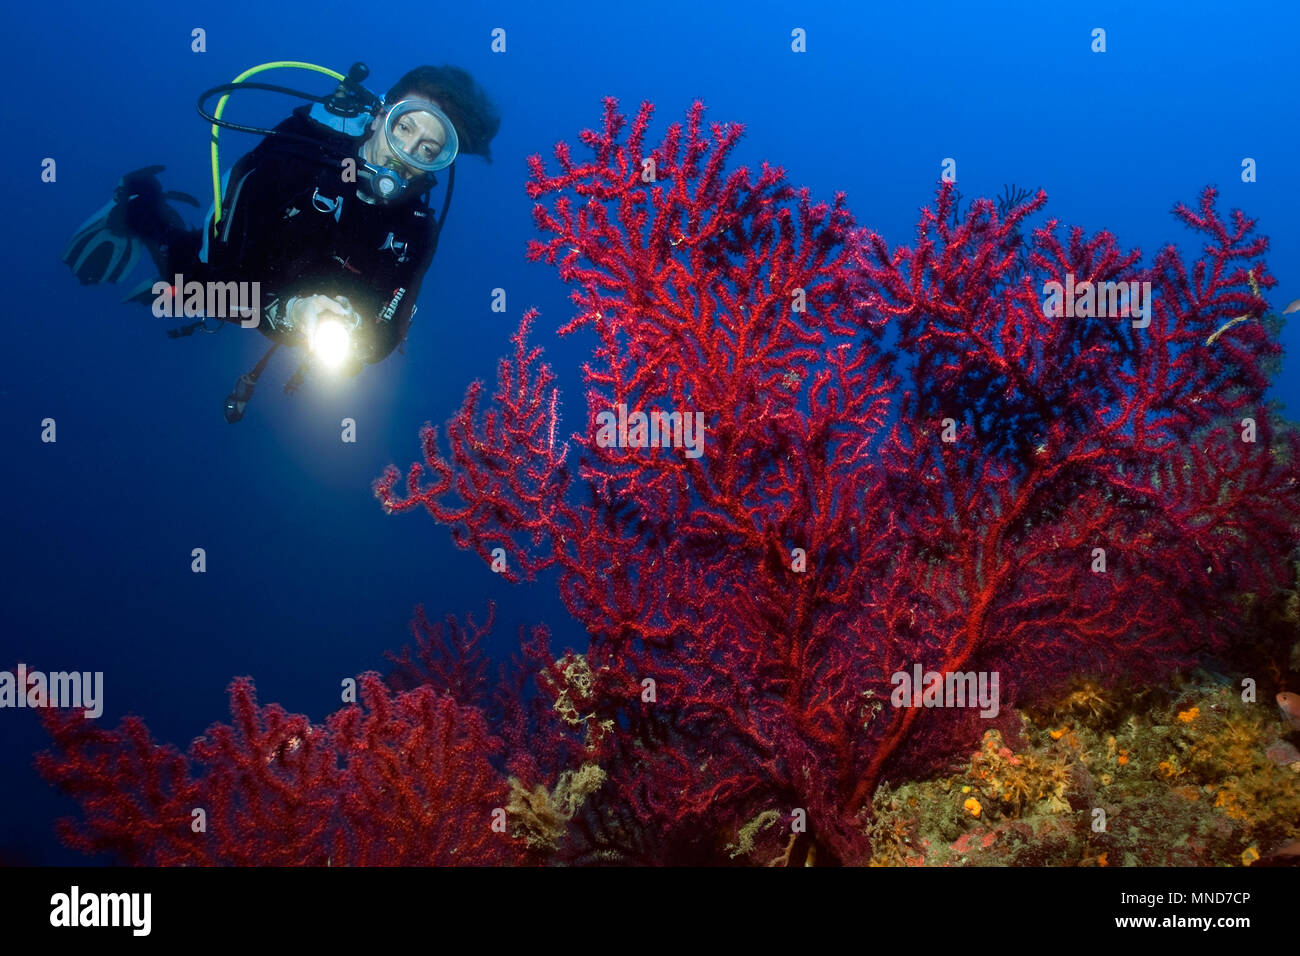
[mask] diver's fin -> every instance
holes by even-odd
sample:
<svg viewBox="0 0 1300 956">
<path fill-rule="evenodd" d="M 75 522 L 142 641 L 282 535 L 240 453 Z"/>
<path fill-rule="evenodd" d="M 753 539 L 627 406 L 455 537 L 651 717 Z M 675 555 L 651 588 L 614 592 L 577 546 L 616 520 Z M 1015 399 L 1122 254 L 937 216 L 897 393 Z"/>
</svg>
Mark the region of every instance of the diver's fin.
<svg viewBox="0 0 1300 956">
<path fill-rule="evenodd" d="M 111 283 L 119 281 L 132 270 L 139 257 L 139 243 L 124 227 L 117 199 L 109 202 L 83 224 L 73 236 L 63 254 L 63 259 L 82 284 Z"/>
<path fill-rule="evenodd" d="M 187 193 L 175 190 L 171 190 L 164 193 L 164 198 L 168 200 L 181 201 L 189 204 L 197 208 L 201 207 L 198 199 Z"/>
<path fill-rule="evenodd" d="M 131 303 L 135 302 L 145 304 L 152 302 L 157 297 L 153 291 L 154 287 L 161 279 L 145 279 L 136 285 L 120 302 L 125 303 Z"/>
<path fill-rule="evenodd" d="M 114 191 L 113 199 L 82 225 L 65 250 L 63 260 L 83 284 L 112 283 L 125 279 L 139 260 L 142 245 L 161 274 L 167 270 L 167 245 L 186 231 L 184 220 L 168 203 L 167 199 L 176 199 L 199 207 L 198 200 L 183 192 L 164 192 L 157 178 L 164 166 L 154 165 L 138 169 L 123 176 Z M 134 299 L 134 292 L 123 301 Z"/>
</svg>

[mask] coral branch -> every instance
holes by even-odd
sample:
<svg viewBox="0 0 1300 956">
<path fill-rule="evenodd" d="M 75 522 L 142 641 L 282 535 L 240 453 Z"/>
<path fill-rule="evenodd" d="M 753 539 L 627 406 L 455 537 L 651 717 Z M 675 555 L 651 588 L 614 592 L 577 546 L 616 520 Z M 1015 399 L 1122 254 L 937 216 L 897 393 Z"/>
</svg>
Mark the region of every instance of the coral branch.
<svg viewBox="0 0 1300 956">
<path fill-rule="evenodd" d="M 84 822 L 63 821 L 59 830 L 68 845 L 88 853 L 110 852 L 127 863 L 154 865 L 464 865 L 521 862 L 524 845 L 492 827 L 492 809 L 506 806 L 509 788 L 491 761 L 500 749 L 479 712 L 425 686 L 393 695 L 375 673 L 359 678 L 364 708 L 352 705 L 332 715 L 322 727 L 273 705 L 259 708 L 250 679 L 236 680 L 230 687 L 232 725 L 216 724 L 192 744 L 187 756 L 153 742 L 139 719 L 127 718 L 116 732 L 98 730 L 78 715 L 44 712 L 54 749 L 38 757 L 38 767 L 47 779 L 82 803 Z"/>
<path fill-rule="evenodd" d="M 800 858 L 863 859 L 862 814 L 884 776 L 930 768 L 946 753 L 980 737 L 972 712 L 891 706 L 892 676 L 919 663 L 929 672 L 1000 671 L 1003 709 L 1062 682 L 1074 671 L 1162 673 L 1227 640 L 1238 594 L 1276 587 L 1297 525 L 1295 437 L 1269 424 L 1264 370 L 1279 350 L 1261 322 L 1225 320 L 1264 311 L 1264 242 L 1240 213 L 1224 224 L 1207 189 L 1196 212 L 1178 206 L 1180 220 L 1210 237 L 1203 257 L 1187 269 L 1172 246 L 1147 266 L 1106 232 L 1060 236 L 1056 221 L 1028 230 L 1047 198 L 1009 192 L 1000 205 L 978 199 L 959 223 L 951 185 L 922 213 L 914 246 L 897 248 L 855 225 L 842 197 L 816 204 L 774 168 L 726 170 L 741 127 L 706 123 L 699 103 L 649 148 L 650 105 L 627 121 L 609 100 L 602 130 L 582 133 L 587 161 L 564 143 L 555 148 L 556 173 L 534 156 L 528 189 L 541 235 L 528 249 L 572 286 L 576 313 L 559 331 L 595 335 L 586 380 L 587 428 L 554 449 L 557 404 L 550 371 L 524 341 L 534 315 L 525 317 L 486 411 L 477 384 L 449 426 L 450 456 L 442 457 L 425 431 L 426 466 L 439 477 L 426 488 L 413 468 L 402 500 L 391 468 L 376 490 L 389 509 L 424 504 L 463 547 L 505 547 L 525 575 L 555 565 L 566 606 L 590 633 L 583 707 L 616 731 L 595 744 L 609 781 L 577 823 L 595 848 L 641 860 L 719 860 L 725 844 L 771 859 L 795 846 L 764 822 L 806 812 L 811 838 L 800 843 Z M 703 415 L 703 454 L 601 432 L 617 409 Z M 1258 424 L 1258 435 L 1242 441 L 1243 418 Z"/>
<path fill-rule="evenodd" d="M 232 725 L 216 725 L 184 755 L 156 744 L 133 718 L 112 734 L 50 715 L 55 752 L 40 759 L 45 776 L 82 801 L 87 822 L 63 828 L 70 845 L 143 863 L 479 863 L 535 860 L 815 864 L 865 861 L 871 797 L 883 781 L 931 772 L 1078 672 L 1152 680 L 1230 643 L 1248 595 L 1269 597 L 1289 581 L 1287 559 L 1300 535 L 1300 441 L 1266 404 L 1269 372 L 1280 352 L 1263 292 L 1274 285 L 1251 219 L 1219 216 L 1213 189 L 1174 215 L 1206 241 L 1191 264 L 1169 245 L 1148 262 L 1109 233 L 1035 222 L 1048 198 L 1008 189 L 1000 203 L 977 198 L 961 216 L 951 183 L 921 212 L 913 245 L 897 247 L 856 224 L 842 195 L 817 203 L 774 166 L 728 168 L 743 128 L 706 121 L 700 103 L 649 146 L 650 104 L 628 121 L 608 99 L 601 127 L 528 162 L 538 238 L 527 249 L 571 286 L 575 313 L 559 330 L 590 341 L 581 428 L 562 435 L 563 400 L 524 315 L 491 395 L 476 381 L 444 432 L 421 430 L 422 463 L 386 470 L 373 491 L 389 513 L 421 508 L 511 581 L 553 572 L 566 607 L 590 637 L 586 650 L 551 657 L 544 627 L 523 636 L 515 675 L 489 690 L 480 640 L 489 623 L 430 623 L 421 608 L 390 682 L 362 675 L 362 700 L 318 724 L 257 703 L 247 679 L 231 685 Z M 943 699 L 945 674 L 995 686 L 993 697 Z M 938 696 L 930 691 L 899 692 L 914 670 L 941 675 Z M 192 831 L 194 808 L 206 810 L 207 832 Z M 488 824 L 496 809 L 511 821 L 507 833 Z"/>
</svg>

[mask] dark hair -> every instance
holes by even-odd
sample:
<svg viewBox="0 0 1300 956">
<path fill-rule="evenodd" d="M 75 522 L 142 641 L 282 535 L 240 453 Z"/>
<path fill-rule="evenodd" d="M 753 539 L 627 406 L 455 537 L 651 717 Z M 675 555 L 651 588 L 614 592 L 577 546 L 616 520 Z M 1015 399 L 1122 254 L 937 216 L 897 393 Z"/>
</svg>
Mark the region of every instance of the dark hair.
<svg viewBox="0 0 1300 956">
<path fill-rule="evenodd" d="M 454 124 L 459 142 L 460 152 L 481 156 L 491 163 L 490 142 L 500 128 L 500 111 L 468 72 L 455 66 L 421 66 L 408 72 L 387 92 L 386 101 L 389 105 L 413 94 L 435 101 Z"/>
</svg>

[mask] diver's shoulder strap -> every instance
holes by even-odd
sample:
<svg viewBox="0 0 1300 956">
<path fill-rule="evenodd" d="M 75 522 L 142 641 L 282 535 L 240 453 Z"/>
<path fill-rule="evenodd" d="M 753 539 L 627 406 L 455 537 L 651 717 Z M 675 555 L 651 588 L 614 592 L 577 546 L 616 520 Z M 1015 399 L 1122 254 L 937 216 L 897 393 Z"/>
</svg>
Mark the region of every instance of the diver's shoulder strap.
<svg viewBox="0 0 1300 956">
<path fill-rule="evenodd" d="M 435 222 L 432 230 L 431 247 L 427 258 L 431 260 L 436 251 L 440 236 L 448 214 L 454 189 L 456 165 L 453 161 L 447 169 L 448 179 L 447 186 L 440 214 Z"/>
<path fill-rule="evenodd" d="M 342 117 L 328 111 L 322 103 L 311 104 L 306 116 L 315 123 L 323 127 L 354 138 L 360 138 L 366 136 L 369 114 L 363 114 L 353 117 Z"/>
</svg>

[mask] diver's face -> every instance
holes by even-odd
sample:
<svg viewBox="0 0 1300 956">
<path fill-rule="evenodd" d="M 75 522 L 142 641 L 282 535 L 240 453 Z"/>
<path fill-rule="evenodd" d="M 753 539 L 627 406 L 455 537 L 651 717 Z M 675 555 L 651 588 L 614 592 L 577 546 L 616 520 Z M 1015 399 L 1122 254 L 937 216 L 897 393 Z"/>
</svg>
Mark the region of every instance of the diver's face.
<svg viewBox="0 0 1300 956">
<path fill-rule="evenodd" d="M 433 161 L 443 149 L 446 139 L 442 125 L 431 112 L 411 111 L 400 116 L 393 131 L 393 136 L 401 150 L 410 156 L 427 163 Z M 384 110 L 370 125 L 371 134 L 365 143 L 367 158 L 373 165 L 391 167 L 407 180 L 414 178 L 417 172 L 401 162 L 401 157 L 394 155 L 383 132 L 383 124 L 388 120 L 389 110 Z M 435 108 L 439 108 L 436 103 L 431 103 Z"/>
</svg>

